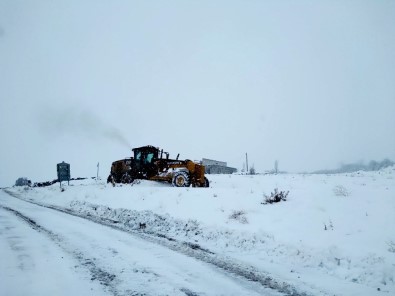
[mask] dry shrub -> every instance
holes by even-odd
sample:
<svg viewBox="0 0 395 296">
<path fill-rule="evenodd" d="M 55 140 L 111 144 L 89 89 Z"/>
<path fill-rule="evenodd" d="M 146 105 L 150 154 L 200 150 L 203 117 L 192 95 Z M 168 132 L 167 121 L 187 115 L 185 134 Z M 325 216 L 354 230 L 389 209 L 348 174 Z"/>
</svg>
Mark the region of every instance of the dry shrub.
<svg viewBox="0 0 395 296">
<path fill-rule="evenodd" d="M 338 185 L 333 188 L 334 195 L 335 194 L 337 196 L 341 196 L 345 197 L 350 195 L 350 193 L 345 187 L 341 185 Z"/>
<path fill-rule="evenodd" d="M 279 191 L 277 187 L 276 189 L 275 187 L 274 192 L 271 192 L 270 196 L 265 194 L 264 197 L 264 202 L 263 200 L 262 204 L 269 204 L 276 203 L 282 201 L 286 201 L 289 193 L 289 191 Z"/>
<path fill-rule="evenodd" d="M 230 219 L 236 220 L 243 224 L 247 224 L 248 222 L 248 220 L 246 216 L 245 216 L 246 214 L 247 213 L 242 210 L 236 211 L 236 210 L 232 212 L 233 213 L 229 216 L 229 220 Z"/>
</svg>

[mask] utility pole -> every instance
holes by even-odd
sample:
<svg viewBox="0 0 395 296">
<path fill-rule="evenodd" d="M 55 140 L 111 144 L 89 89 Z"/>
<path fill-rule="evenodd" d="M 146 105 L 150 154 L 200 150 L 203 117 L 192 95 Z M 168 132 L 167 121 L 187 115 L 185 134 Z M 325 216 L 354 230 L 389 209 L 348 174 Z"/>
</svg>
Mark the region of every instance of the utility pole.
<svg viewBox="0 0 395 296">
<path fill-rule="evenodd" d="M 248 157 L 246 152 L 246 173 L 249 174 L 248 163 Z"/>
<path fill-rule="evenodd" d="M 97 176 L 96 181 L 98 181 L 99 169 L 99 163 L 98 161 L 97 168 Z"/>
</svg>

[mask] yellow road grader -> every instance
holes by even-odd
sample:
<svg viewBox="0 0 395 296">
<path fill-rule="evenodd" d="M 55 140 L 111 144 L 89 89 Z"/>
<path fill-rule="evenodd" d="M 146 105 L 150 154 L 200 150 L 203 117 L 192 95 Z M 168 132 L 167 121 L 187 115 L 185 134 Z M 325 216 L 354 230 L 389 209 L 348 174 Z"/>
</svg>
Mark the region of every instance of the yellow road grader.
<svg viewBox="0 0 395 296">
<path fill-rule="evenodd" d="M 176 159 L 169 159 L 169 153 L 149 145 L 132 149 L 134 156 L 113 162 L 111 168 L 111 172 L 107 179 L 107 183 L 122 183 L 126 184 L 131 183 L 136 179 L 141 179 L 167 182 L 176 187 L 188 187 L 191 185 L 194 187 L 209 187 L 209 182 L 205 175 L 205 167 L 201 164 L 187 159 L 185 160 L 178 160 L 179 154 Z"/>
</svg>

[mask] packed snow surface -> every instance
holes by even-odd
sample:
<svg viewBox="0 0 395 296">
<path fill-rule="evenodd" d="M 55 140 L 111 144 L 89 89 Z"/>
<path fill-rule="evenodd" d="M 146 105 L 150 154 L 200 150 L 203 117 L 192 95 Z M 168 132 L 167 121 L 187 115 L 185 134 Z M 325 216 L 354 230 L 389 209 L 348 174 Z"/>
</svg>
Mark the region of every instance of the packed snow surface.
<svg viewBox="0 0 395 296">
<path fill-rule="evenodd" d="M 151 234 L 156 234 L 195 244 L 203 248 L 253 266 L 297 287 L 334 295 L 395 295 L 395 166 L 376 172 L 361 172 L 331 175 L 289 174 L 267 175 L 208 175 L 211 188 L 176 188 L 164 183 L 140 181 L 130 185 L 113 185 L 93 180 L 74 181 L 61 192 L 58 184 L 43 188 L 12 188 L 7 191 L 18 194 L 21 198 L 45 204 L 61 206 L 80 214 L 110 219 L 130 229 L 139 229 Z M 270 204 L 265 204 L 265 198 L 276 188 L 280 191 L 289 191 L 286 201 Z"/>
</svg>

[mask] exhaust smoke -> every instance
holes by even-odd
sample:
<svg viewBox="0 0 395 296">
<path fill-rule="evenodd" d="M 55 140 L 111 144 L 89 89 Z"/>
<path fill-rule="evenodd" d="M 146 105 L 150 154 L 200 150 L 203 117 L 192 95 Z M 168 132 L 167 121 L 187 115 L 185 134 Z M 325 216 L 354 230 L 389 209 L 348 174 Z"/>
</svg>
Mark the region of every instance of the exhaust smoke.
<svg viewBox="0 0 395 296">
<path fill-rule="evenodd" d="M 60 133 L 63 134 L 68 134 L 82 136 L 86 138 L 98 139 L 105 138 L 117 143 L 131 150 L 131 146 L 126 138 L 119 129 L 111 125 L 107 124 L 92 112 L 87 110 L 79 111 L 69 108 L 70 109 L 54 110 L 56 109 L 45 110 L 45 113 L 40 116 L 40 125 L 42 130 L 54 136 Z"/>
</svg>

